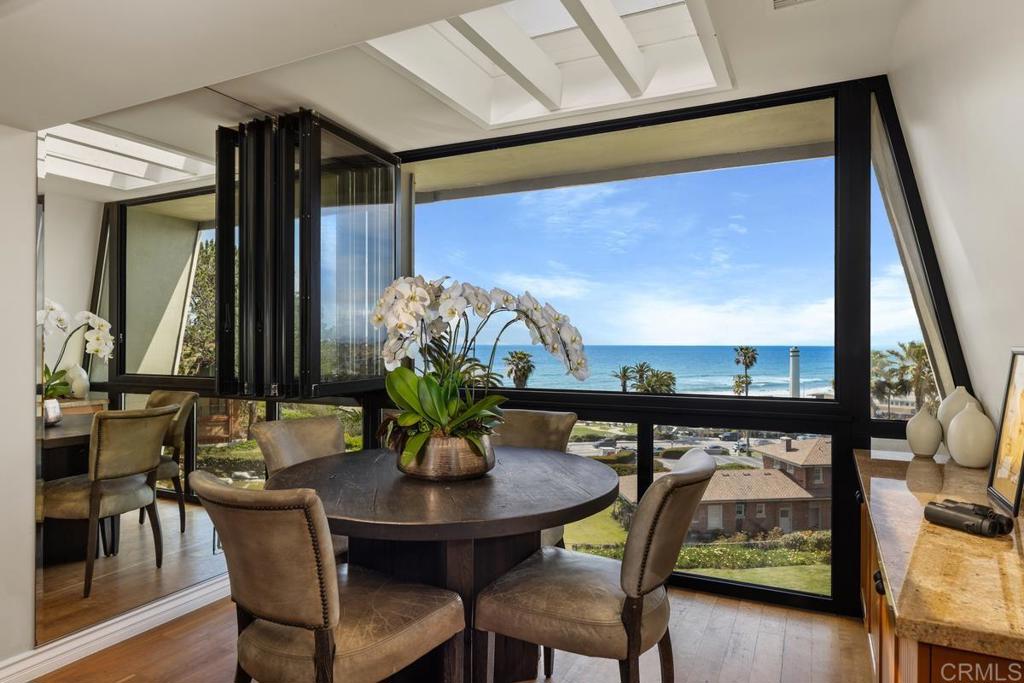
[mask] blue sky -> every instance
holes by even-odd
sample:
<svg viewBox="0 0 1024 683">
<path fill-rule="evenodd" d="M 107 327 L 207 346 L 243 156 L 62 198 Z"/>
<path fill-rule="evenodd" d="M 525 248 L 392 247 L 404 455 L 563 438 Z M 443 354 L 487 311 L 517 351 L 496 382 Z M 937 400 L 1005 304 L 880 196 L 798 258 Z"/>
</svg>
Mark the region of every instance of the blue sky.
<svg viewBox="0 0 1024 683">
<path fill-rule="evenodd" d="M 732 345 L 833 345 L 834 271 L 834 163 L 832 157 L 421 204 L 416 209 L 416 271 L 430 278 L 446 275 L 484 287 L 500 286 L 518 294 L 525 289 L 569 315 L 589 344 Z M 873 202 L 873 347 L 921 337 L 881 200 L 877 194 Z M 515 327 L 508 343 L 524 343 L 527 335 Z"/>
</svg>

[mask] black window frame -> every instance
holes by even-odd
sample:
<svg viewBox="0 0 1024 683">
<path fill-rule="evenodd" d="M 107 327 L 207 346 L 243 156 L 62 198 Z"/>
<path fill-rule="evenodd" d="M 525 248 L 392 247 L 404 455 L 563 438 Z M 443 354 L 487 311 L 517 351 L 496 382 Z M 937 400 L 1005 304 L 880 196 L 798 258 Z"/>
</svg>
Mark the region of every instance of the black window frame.
<svg viewBox="0 0 1024 683">
<path fill-rule="evenodd" d="M 872 419 L 869 387 L 870 365 L 870 247 L 871 95 L 875 96 L 887 126 L 921 248 L 946 350 L 959 383 L 970 386 L 960 344 L 937 262 L 887 80 L 885 75 L 694 107 L 474 141 L 397 152 L 402 164 L 467 154 L 830 98 L 835 105 L 835 311 L 836 397 L 832 400 L 687 395 L 657 396 L 625 393 L 544 389 L 501 389 L 511 408 L 573 411 L 583 420 L 623 421 L 637 423 L 638 495 L 642 495 L 653 481 L 655 425 L 763 430 L 830 435 L 832 439 L 832 537 L 843 541 L 832 544 L 832 595 L 822 596 L 675 572 L 671 579 L 672 584 L 748 599 L 851 615 L 861 614 L 858 586 L 859 544 L 847 540 L 860 538 L 857 486 L 853 450 L 870 447 L 871 437 L 892 436 L 894 427 Z"/>
</svg>

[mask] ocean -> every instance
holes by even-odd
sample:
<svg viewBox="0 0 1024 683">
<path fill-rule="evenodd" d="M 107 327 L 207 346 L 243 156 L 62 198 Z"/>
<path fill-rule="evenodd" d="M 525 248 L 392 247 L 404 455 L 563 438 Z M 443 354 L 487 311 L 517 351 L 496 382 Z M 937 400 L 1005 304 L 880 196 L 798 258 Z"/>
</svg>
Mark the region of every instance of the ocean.
<svg viewBox="0 0 1024 683">
<path fill-rule="evenodd" d="M 735 352 L 732 346 L 627 346 L 595 345 L 586 347 L 591 373 L 589 380 L 581 382 L 566 374 L 561 362 L 547 353 L 539 346 L 499 345 L 494 370 L 500 373 L 506 372 L 503 360 L 508 351 L 519 350 L 531 353 L 536 368 L 528 382 L 528 387 L 601 391 L 621 391 L 620 382 L 610 375 L 621 366 L 645 361 L 658 370 L 668 370 L 676 375 L 676 393 L 732 394 L 733 377 L 742 372 L 742 367 L 734 364 Z M 764 396 L 789 396 L 789 346 L 758 346 L 759 360 L 750 371 L 751 379 L 750 394 Z M 801 394 L 830 391 L 834 373 L 835 352 L 832 346 L 800 346 Z M 505 385 L 511 386 L 511 380 L 505 379 Z M 486 355 L 482 347 L 477 350 Z"/>
</svg>

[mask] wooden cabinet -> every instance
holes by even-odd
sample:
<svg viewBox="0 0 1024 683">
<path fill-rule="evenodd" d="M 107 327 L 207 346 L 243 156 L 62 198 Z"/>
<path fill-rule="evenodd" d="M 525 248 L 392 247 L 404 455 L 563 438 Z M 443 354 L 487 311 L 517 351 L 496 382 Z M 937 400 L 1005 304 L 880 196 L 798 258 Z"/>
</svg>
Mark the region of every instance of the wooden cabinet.
<svg viewBox="0 0 1024 683">
<path fill-rule="evenodd" d="M 873 680 L 879 683 L 985 683 L 989 681 L 1024 681 L 1024 663 L 988 655 L 920 642 L 897 636 L 895 611 L 884 593 L 878 550 L 866 504 L 862 504 L 860 512 L 861 538 L 860 594 L 863 606 L 865 628 L 869 642 L 873 671 Z"/>
</svg>

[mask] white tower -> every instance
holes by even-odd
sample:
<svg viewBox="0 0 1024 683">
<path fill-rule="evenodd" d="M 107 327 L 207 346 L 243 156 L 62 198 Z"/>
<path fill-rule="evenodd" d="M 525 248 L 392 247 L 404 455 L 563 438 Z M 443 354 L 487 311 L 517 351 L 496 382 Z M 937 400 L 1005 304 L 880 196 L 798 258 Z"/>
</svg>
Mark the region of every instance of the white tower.
<svg viewBox="0 0 1024 683">
<path fill-rule="evenodd" d="M 798 347 L 791 347 L 789 352 L 790 364 L 789 382 L 790 390 L 790 396 L 796 398 L 801 397 L 800 382 L 800 351 Z"/>
</svg>

